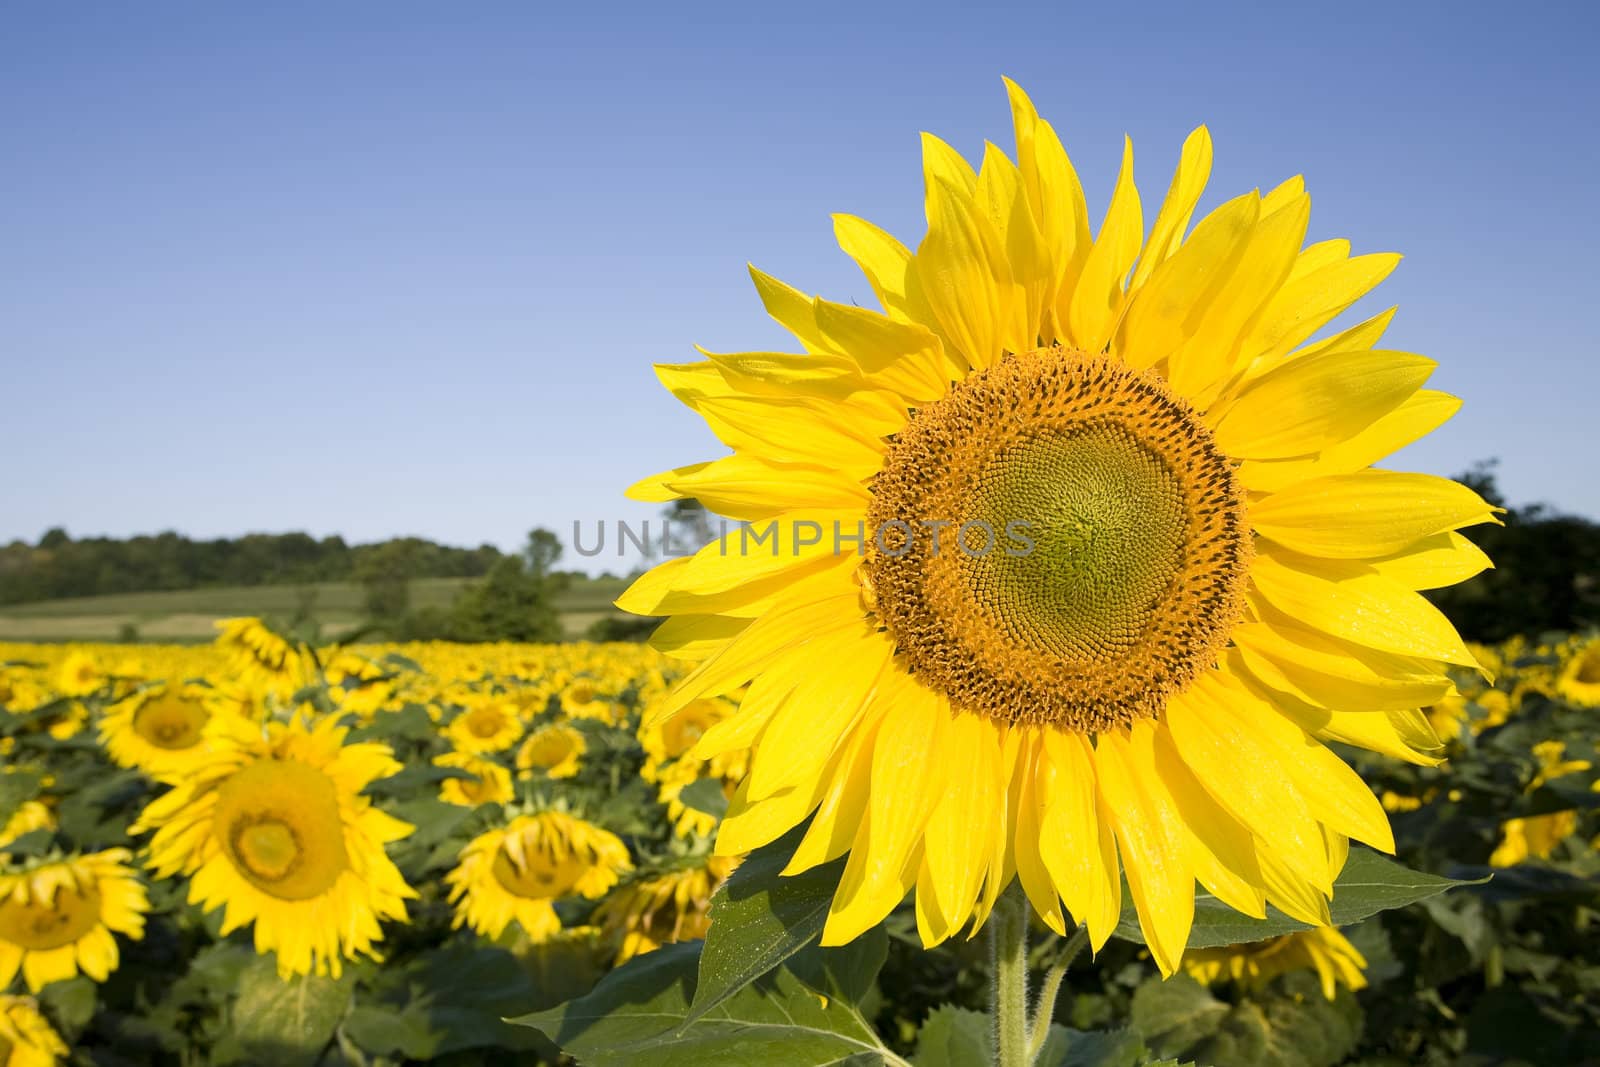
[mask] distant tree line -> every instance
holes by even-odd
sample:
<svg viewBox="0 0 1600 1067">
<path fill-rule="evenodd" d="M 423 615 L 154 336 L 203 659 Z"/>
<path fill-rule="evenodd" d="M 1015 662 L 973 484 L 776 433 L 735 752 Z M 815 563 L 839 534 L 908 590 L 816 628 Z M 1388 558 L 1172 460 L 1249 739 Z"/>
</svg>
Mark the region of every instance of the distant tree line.
<svg viewBox="0 0 1600 1067">
<path fill-rule="evenodd" d="M 402 559 L 409 578 L 485 577 L 504 554 L 488 543 L 471 549 L 443 545 L 419 538 L 402 538 L 371 544 L 350 545 L 341 537 L 314 538 L 305 533 L 249 534 L 236 538 L 195 540 L 174 532 L 124 538 L 72 538 L 64 529 L 54 528 L 32 546 L 20 540 L 0 547 L 0 605 L 70 597 L 196 589 L 200 588 L 364 580 L 366 575 Z"/>
<path fill-rule="evenodd" d="M 1468 639 L 1491 644 L 1519 634 L 1535 636 L 1547 631 L 1584 630 L 1600 626 L 1600 524 L 1580 516 L 1563 514 L 1541 503 L 1509 508 L 1494 478 L 1494 461 L 1488 461 L 1457 477 L 1495 505 L 1507 508 L 1502 526 L 1480 525 L 1463 532 L 1491 558 L 1495 567 L 1464 583 L 1427 594 Z"/>
<path fill-rule="evenodd" d="M 500 556 L 482 579 L 464 586 L 448 607 L 427 606 L 414 610 L 410 606 L 409 581 L 415 566 L 406 547 L 391 545 L 369 557 L 359 576 L 365 588 L 366 609 L 370 627 L 398 640 L 441 640 L 463 642 L 556 642 L 565 636 L 554 598 L 567 587 L 572 575 L 554 569 L 563 551 L 558 538 L 546 529 L 533 529 L 521 553 Z"/>
</svg>

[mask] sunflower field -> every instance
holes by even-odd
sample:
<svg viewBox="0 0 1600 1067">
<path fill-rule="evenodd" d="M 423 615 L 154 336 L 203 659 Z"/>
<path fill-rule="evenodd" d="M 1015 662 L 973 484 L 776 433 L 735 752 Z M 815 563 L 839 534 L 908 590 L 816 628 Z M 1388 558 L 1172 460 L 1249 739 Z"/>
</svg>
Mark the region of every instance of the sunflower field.
<svg viewBox="0 0 1600 1067">
<path fill-rule="evenodd" d="M 541 1064 L 663 1064 L 986 1063 L 985 996 L 992 960 L 966 936 L 924 951 L 909 902 L 845 947 L 815 947 L 843 860 L 782 879 L 800 838 L 792 834 L 745 857 L 716 855 L 712 839 L 747 758 L 730 699 L 700 700 L 659 728 L 640 725 L 685 667 L 643 645 L 310 647 L 250 619 L 232 621 L 210 647 L 0 645 L 0 1064 Z M 1496 681 L 1461 673 L 1457 692 L 1426 711 L 1446 746 L 1435 761 L 1357 760 L 1395 825 L 1399 864 L 1358 849 L 1341 875 L 1331 927 L 1312 929 L 1276 913 L 1254 921 L 1202 900 L 1180 975 L 1163 981 L 1129 912 L 1093 959 L 1038 926 L 1026 966 L 1043 975 L 1056 1011 L 1034 1062 L 1072 1065 L 1582 1063 L 1600 1058 L 1600 943 L 1596 919 L 1600 638 L 1561 637 L 1477 650 Z"/>
</svg>

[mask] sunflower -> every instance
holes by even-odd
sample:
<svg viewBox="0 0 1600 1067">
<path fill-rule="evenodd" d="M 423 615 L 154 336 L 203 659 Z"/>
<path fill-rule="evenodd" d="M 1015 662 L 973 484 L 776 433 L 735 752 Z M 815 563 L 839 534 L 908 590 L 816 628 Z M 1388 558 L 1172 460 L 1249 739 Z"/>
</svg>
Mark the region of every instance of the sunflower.
<svg viewBox="0 0 1600 1067">
<path fill-rule="evenodd" d="M 480 697 L 471 700 L 464 709 L 451 720 L 444 733 L 458 751 L 478 754 L 497 752 L 510 748 L 522 736 L 523 726 L 514 703 L 493 697 Z"/>
<path fill-rule="evenodd" d="M 709 911 L 712 895 L 737 865 L 737 859 L 713 856 L 705 858 L 701 864 L 634 881 L 611 894 L 596 909 L 592 920 L 607 930 L 620 943 L 614 964 L 619 966 L 635 956 L 650 952 L 666 944 L 703 938 L 709 929 Z"/>
<path fill-rule="evenodd" d="M 77 697 L 87 696 L 100 690 L 109 679 L 103 667 L 90 652 L 84 649 L 73 649 L 62 661 L 56 673 L 55 687 L 62 696 Z"/>
<path fill-rule="evenodd" d="M 579 773 L 582 757 L 587 753 L 587 743 L 582 733 L 571 726 L 557 723 L 539 728 L 529 735 L 517 752 L 515 762 L 520 777 L 529 778 L 535 770 L 541 770 L 547 778 L 558 779 L 571 777 Z"/>
<path fill-rule="evenodd" d="M 215 624 L 220 632 L 215 645 L 228 654 L 233 667 L 246 682 L 280 697 L 287 696 L 308 680 L 306 657 L 299 646 L 278 634 L 258 617 L 241 617 L 220 620 Z"/>
<path fill-rule="evenodd" d="M 405 919 L 405 899 L 415 896 L 385 852 L 385 845 L 409 835 L 413 827 L 378 810 L 362 792 L 373 782 L 401 770 L 387 746 L 374 743 L 343 744 L 347 731 L 330 718 L 310 726 L 298 717 L 288 724 L 224 723 L 215 736 L 216 752 L 168 793 L 147 805 L 132 832 L 156 831 L 149 847 L 149 863 L 159 876 L 191 875 L 189 901 L 208 911 L 224 907 L 223 935 L 253 922 L 257 952 L 274 953 L 280 975 L 341 973 L 343 959 L 365 954 L 376 958 L 381 919 Z"/>
<path fill-rule="evenodd" d="M 1600 637 L 1592 637 L 1574 646 L 1565 658 L 1556 683 L 1557 692 L 1566 701 L 1578 707 L 1600 707 Z"/>
<path fill-rule="evenodd" d="M 1217 984 L 1230 980 L 1250 990 L 1260 989 L 1280 975 L 1300 970 L 1316 970 L 1323 994 L 1329 1000 L 1334 1000 L 1340 985 L 1354 992 L 1368 985 L 1362 970 L 1368 965 L 1365 958 L 1336 928 L 1324 927 L 1298 932 L 1262 941 L 1210 949 L 1189 949 L 1182 958 L 1182 969 L 1202 984 Z"/>
<path fill-rule="evenodd" d="M 689 756 L 701 737 L 712 727 L 735 712 L 736 703 L 718 698 L 693 701 L 669 718 L 642 723 L 637 733 L 646 757 L 641 774 L 646 781 L 655 781 L 660 777 L 664 766 Z"/>
<path fill-rule="evenodd" d="M 615 718 L 615 708 L 612 702 L 601 694 L 592 678 L 577 678 L 560 693 L 560 701 L 563 711 L 571 718 L 593 719 L 611 723 Z"/>
<path fill-rule="evenodd" d="M 70 1050 L 39 1011 L 37 1002 L 31 998 L 0 994 L 0 1067 L 52 1067 L 69 1054 Z"/>
<path fill-rule="evenodd" d="M 721 854 L 742 854 L 811 819 L 790 874 L 850 853 L 823 940 L 842 944 L 877 923 L 913 888 L 921 939 L 930 946 L 985 918 L 1015 876 L 1042 918 L 1059 932 L 1069 911 L 1099 947 L 1118 921 L 1122 871 L 1160 969 L 1172 974 L 1188 939 L 1196 880 L 1240 912 L 1261 916 L 1266 903 L 1320 925 L 1350 837 L 1392 851 L 1392 833 L 1378 799 L 1323 742 L 1344 741 L 1426 764 L 1437 741 L 1418 710 L 1452 691 L 1447 665 L 1478 666 L 1452 627 L 1417 591 L 1465 580 L 1488 562 L 1456 529 L 1493 518 L 1494 508 L 1455 481 L 1367 466 L 1442 423 L 1459 401 L 1421 388 L 1435 364 L 1419 356 L 1376 349 L 1390 312 L 1308 345 L 1310 337 L 1391 271 L 1396 255 L 1350 256 L 1345 240 L 1303 246 L 1310 201 L 1299 178 L 1230 200 L 1187 230 L 1212 159 L 1204 127 L 1187 139 L 1172 185 L 1147 234 L 1128 147 L 1108 212 L 1092 241 L 1078 180 L 1053 130 L 1011 85 L 1018 162 L 991 145 L 977 171 L 935 137 L 923 142 L 928 232 L 915 253 L 857 217 L 835 217 L 840 244 L 863 269 L 884 311 L 814 299 L 753 270 L 765 308 L 797 338 L 804 354 L 735 353 L 657 369 L 667 388 L 705 419 L 733 454 L 650 477 L 629 490 L 640 501 L 698 498 L 710 511 L 750 524 L 640 577 L 617 603 L 634 614 L 670 616 L 651 640 L 660 651 L 701 661 L 652 720 L 749 683 L 739 714 L 711 728 L 696 747 L 702 756 L 753 745 L 752 763 L 717 837 Z"/>
<path fill-rule="evenodd" d="M 468 807 L 477 807 L 484 804 L 509 802 L 515 796 L 509 771 L 491 759 L 471 753 L 453 752 L 434 757 L 434 766 L 463 770 L 474 777 L 468 778 L 448 778 L 440 783 L 440 799 L 446 803 Z"/>
<path fill-rule="evenodd" d="M 505 828 L 488 831 L 471 841 L 461 852 L 458 865 L 445 879 L 451 887 L 449 900 L 456 905 L 455 926 L 469 925 L 489 938 L 499 938 L 512 922 L 517 922 L 528 939 L 538 943 L 562 928 L 553 906 L 556 901 L 574 895 L 590 899 L 603 896 L 632 865 L 626 846 L 615 834 L 563 812 L 551 810 L 515 817 Z"/>
<path fill-rule="evenodd" d="M 13 871 L 0 871 L 0 989 L 8 985 L 19 972 L 33 993 L 54 982 L 68 980 L 82 973 L 102 983 L 119 964 L 119 953 L 114 934 L 120 933 L 136 940 L 142 937 L 149 904 L 144 887 L 128 863 L 130 852 L 121 848 L 40 863 Z"/>
<path fill-rule="evenodd" d="M 101 741 L 111 759 L 120 766 L 137 768 L 157 779 L 183 774 L 205 758 L 205 727 L 212 716 L 203 691 L 174 680 L 135 693 L 113 705 L 101 720 L 99 728 Z"/>
</svg>

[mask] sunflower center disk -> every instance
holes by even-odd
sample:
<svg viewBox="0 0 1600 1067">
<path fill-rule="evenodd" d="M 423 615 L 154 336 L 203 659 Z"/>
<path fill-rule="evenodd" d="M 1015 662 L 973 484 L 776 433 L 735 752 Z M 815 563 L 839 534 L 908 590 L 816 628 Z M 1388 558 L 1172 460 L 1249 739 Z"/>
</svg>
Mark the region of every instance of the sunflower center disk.
<svg viewBox="0 0 1600 1067">
<path fill-rule="evenodd" d="M 62 887 L 49 905 L 35 900 L 23 904 L 11 898 L 0 904 L 0 941 L 6 941 L 32 951 L 48 951 L 75 943 L 78 939 L 95 928 L 100 919 L 101 896 L 97 887 L 89 885 L 79 890 Z"/>
<path fill-rule="evenodd" d="M 560 859 L 531 850 L 525 854 L 526 864 L 519 866 L 503 848 L 496 854 L 492 869 L 493 875 L 503 888 L 515 896 L 534 899 L 555 899 L 567 895 L 582 877 L 585 867 L 574 857 Z"/>
<path fill-rule="evenodd" d="M 306 900 L 329 890 L 349 864 L 344 841 L 344 828 L 334 783 L 316 768 L 294 761 L 265 760 L 240 770 L 220 789 L 215 817 L 216 832 L 232 865 L 244 879 L 268 895 L 284 900 Z"/>
<path fill-rule="evenodd" d="M 1051 723 L 1076 732 L 1096 732 L 1157 715 L 1168 697 L 1213 664 L 1241 610 L 1251 548 L 1242 490 L 1206 427 L 1154 374 L 1135 372 L 1114 361 L 1053 348 L 1012 356 L 956 385 L 945 399 L 919 411 L 894 442 L 875 484 L 870 521 L 880 540 L 866 567 L 878 613 L 914 672 L 961 708 L 1007 722 Z"/>
<path fill-rule="evenodd" d="M 164 695 L 139 709 L 134 716 L 133 724 L 136 732 L 153 746 L 167 750 L 183 750 L 198 744 L 209 715 L 200 703 L 169 695 Z"/>
</svg>

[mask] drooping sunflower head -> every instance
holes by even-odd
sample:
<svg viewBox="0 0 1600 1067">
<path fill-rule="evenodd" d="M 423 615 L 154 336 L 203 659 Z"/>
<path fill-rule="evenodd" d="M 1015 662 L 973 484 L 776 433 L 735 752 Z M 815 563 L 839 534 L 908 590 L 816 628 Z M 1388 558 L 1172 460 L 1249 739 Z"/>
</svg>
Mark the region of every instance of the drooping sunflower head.
<svg viewBox="0 0 1600 1067">
<path fill-rule="evenodd" d="M 300 646 L 272 629 L 261 619 L 254 617 L 241 617 L 220 620 L 216 623 L 219 633 L 215 645 L 227 654 L 232 666 L 244 681 L 281 697 L 286 696 L 302 685 L 308 678 L 308 659 Z"/>
<path fill-rule="evenodd" d="M 1247 989 L 1258 990 L 1279 976 L 1301 970 L 1313 970 L 1317 973 L 1324 998 L 1334 1000 L 1340 986 L 1355 992 L 1368 985 L 1364 973 L 1368 961 L 1337 928 L 1326 927 L 1302 931 L 1262 941 L 1209 949 L 1190 949 L 1183 955 L 1182 966 L 1184 971 L 1201 983 L 1211 985 L 1231 981 Z"/>
<path fill-rule="evenodd" d="M 577 774 L 587 749 L 587 742 L 580 731 L 566 724 L 554 723 L 537 729 L 530 734 L 518 750 L 515 761 L 520 777 L 528 778 L 538 771 L 552 779 L 568 778 Z"/>
<path fill-rule="evenodd" d="M 0 1067 L 53 1067 L 70 1054 L 70 1050 L 39 1010 L 38 1004 L 33 998 L 0 994 Z"/>
<path fill-rule="evenodd" d="M 368 785 L 401 769 L 386 746 L 372 743 L 343 744 L 347 731 L 331 719 L 312 725 L 300 719 L 262 728 L 243 722 L 225 724 L 211 756 L 143 810 L 133 832 L 154 830 L 149 863 L 160 876 L 191 875 L 189 900 L 208 911 L 224 907 L 223 933 L 254 923 L 257 950 L 275 953 L 280 974 L 341 973 L 343 960 L 361 954 L 376 957 L 382 919 L 405 919 L 405 899 L 415 896 L 385 852 L 385 845 L 409 835 L 413 827 L 380 811 L 363 792 Z"/>
<path fill-rule="evenodd" d="M 704 937 L 709 929 L 709 909 L 712 895 L 737 865 L 736 859 L 707 856 L 702 862 L 633 881 L 618 888 L 596 908 L 593 921 L 603 927 L 618 945 L 616 965 L 665 945 Z"/>
<path fill-rule="evenodd" d="M 671 616 L 652 640 L 659 650 L 701 663 L 652 714 L 647 729 L 701 700 L 750 688 L 708 749 L 753 751 L 716 846 L 729 855 L 760 846 L 812 819 L 790 872 L 851 853 L 824 939 L 834 944 L 870 927 L 914 888 L 921 936 L 930 945 L 985 917 L 1005 884 L 1018 877 L 1041 917 L 1061 929 L 1068 911 L 1101 942 L 1116 924 L 1123 871 L 1159 965 L 1171 974 L 1188 935 L 1196 881 L 1242 912 L 1262 915 L 1265 903 L 1320 924 L 1350 837 L 1392 847 L 1378 800 L 1322 742 L 1338 740 L 1426 764 L 1439 744 L 1421 710 L 1454 692 L 1449 666 L 1479 666 L 1447 621 L 1418 593 L 1475 575 L 1488 561 L 1457 529 L 1493 518 L 1494 508 L 1456 482 L 1369 466 L 1444 422 L 1459 402 L 1424 388 L 1433 361 L 1378 347 L 1392 311 L 1317 340 L 1313 336 L 1394 269 L 1394 254 L 1351 255 L 1346 240 L 1304 244 L 1311 202 L 1299 177 L 1233 198 L 1194 222 L 1212 158 L 1208 132 L 1193 132 L 1154 220 L 1146 219 L 1127 144 L 1109 208 L 1092 235 L 1080 183 L 1054 131 L 1012 84 L 1016 159 L 990 145 L 978 169 L 934 137 L 923 140 L 927 233 L 914 251 L 866 221 L 838 215 L 835 235 L 864 272 L 882 312 L 810 297 L 753 270 L 766 310 L 796 337 L 798 352 L 711 354 L 702 362 L 657 368 L 668 389 L 704 418 L 731 454 L 643 480 L 629 494 L 654 503 L 689 497 L 748 526 L 642 576 L 617 603 L 639 614 Z"/>
<path fill-rule="evenodd" d="M 609 831 L 561 811 L 547 810 L 514 818 L 506 827 L 481 834 L 463 849 L 458 866 L 447 875 L 451 901 L 456 904 L 455 926 L 467 925 L 490 938 L 499 938 L 514 921 L 526 936 L 537 943 L 562 927 L 553 904 L 568 897 L 596 898 L 603 895 L 632 864 L 625 844 Z"/>
<path fill-rule="evenodd" d="M 82 973 L 102 983 L 120 962 L 115 934 L 141 939 L 149 905 L 145 889 L 128 863 L 130 855 L 126 849 L 113 849 L 91 854 L 38 863 L 12 871 L 0 871 L 0 989 L 8 985 L 19 971 L 31 992 Z"/>
<path fill-rule="evenodd" d="M 100 721 L 100 738 L 108 754 L 119 766 L 137 768 L 158 779 L 182 773 L 205 756 L 205 727 L 213 715 L 204 692 L 179 680 L 172 680 L 136 692 L 113 705 Z"/>
</svg>

